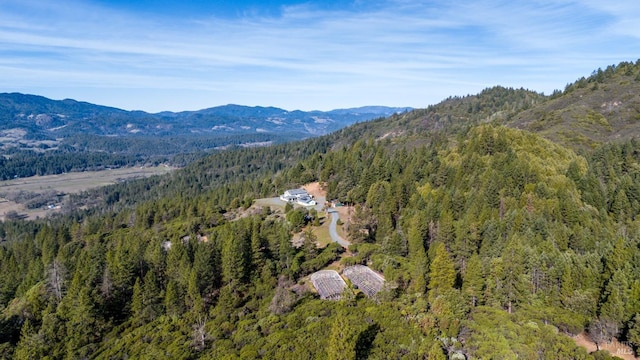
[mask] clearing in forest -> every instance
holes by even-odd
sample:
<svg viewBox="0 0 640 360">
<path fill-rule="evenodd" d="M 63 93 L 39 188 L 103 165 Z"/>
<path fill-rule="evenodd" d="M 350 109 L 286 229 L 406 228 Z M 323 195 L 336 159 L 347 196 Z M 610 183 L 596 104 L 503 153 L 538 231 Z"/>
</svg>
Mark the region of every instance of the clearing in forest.
<svg viewBox="0 0 640 360">
<path fill-rule="evenodd" d="M 127 180 L 165 174 L 174 171 L 173 167 L 160 165 L 147 167 L 131 167 L 97 171 L 73 172 L 55 175 L 37 176 L 0 181 L 0 219 L 5 221 L 5 215 L 10 212 L 18 212 L 23 218 L 33 219 L 40 217 L 44 217 L 53 212 L 64 211 L 60 206 L 63 199 L 59 199 L 58 203 L 49 205 L 57 205 L 50 208 L 48 206 L 43 208 L 27 209 L 25 205 L 8 199 L 19 193 L 40 194 L 52 193 L 59 194 L 65 194 L 78 193 L 90 189 L 113 184 Z"/>
</svg>

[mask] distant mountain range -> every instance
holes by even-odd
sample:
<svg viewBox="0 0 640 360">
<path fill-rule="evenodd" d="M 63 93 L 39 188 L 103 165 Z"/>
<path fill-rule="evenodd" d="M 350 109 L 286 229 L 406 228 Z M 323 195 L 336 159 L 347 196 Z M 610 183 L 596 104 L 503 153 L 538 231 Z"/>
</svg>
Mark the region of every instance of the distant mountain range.
<svg viewBox="0 0 640 360">
<path fill-rule="evenodd" d="M 151 136 L 156 137 L 190 135 L 202 135 L 216 137 L 235 135 L 270 134 L 277 136 L 284 136 L 289 139 L 313 137 L 329 133 L 357 122 L 361 122 L 411 110 L 411 108 L 395 108 L 375 106 L 327 111 L 289 111 L 273 107 L 252 107 L 236 105 L 226 105 L 195 111 L 149 113 L 141 111 L 130 111 L 67 99 L 59 101 L 39 96 L 16 93 L 1 93 L 0 98 L 0 136 L 9 134 L 20 135 L 22 139 L 53 140 L 81 134 L 117 137 L 132 136 Z"/>
</svg>

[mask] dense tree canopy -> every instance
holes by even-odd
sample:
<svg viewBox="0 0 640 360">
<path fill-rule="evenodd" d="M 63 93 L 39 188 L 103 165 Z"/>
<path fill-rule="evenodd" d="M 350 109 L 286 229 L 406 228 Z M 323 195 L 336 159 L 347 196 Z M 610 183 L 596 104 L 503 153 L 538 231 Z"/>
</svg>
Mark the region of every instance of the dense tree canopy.
<svg viewBox="0 0 640 360">
<path fill-rule="evenodd" d="M 370 359 L 377 358 L 594 358 L 567 336 L 587 331 L 598 342 L 616 337 L 637 347 L 640 317 L 640 142 L 610 143 L 582 156 L 525 131 L 487 124 L 460 128 L 455 137 L 436 134 L 393 138 L 330 136 L 299 143 L 256 149 L 239 149 L 206 157 L 168 176 L 135 181 L 89 192 L 74 199 L 79 210 L 67 216 L 39 221 L 5 221 L 0 226 L 0 355 L 9 358 L 270 358 Z M 294 248 L 291 234 L 305 227 L 305 211 L 244 213 L 255 198 L 274 195 L 293 185 L 320 180 L 331 198 L 356 205 L 347 229 L 353 244 L 347 253 L 336 244 L 317 249 L 312 231 L 303 232 L 304 245 Z M 386 289 L 370 300 L 350 286 L 342 301 L 321 301 L 306 284 L 306 276 L 341 259 L 342 264 L 365 263 L 386 276 Z M 79 209 L 92 198 L 99 204 L 88 211 Z"/>
</svg>

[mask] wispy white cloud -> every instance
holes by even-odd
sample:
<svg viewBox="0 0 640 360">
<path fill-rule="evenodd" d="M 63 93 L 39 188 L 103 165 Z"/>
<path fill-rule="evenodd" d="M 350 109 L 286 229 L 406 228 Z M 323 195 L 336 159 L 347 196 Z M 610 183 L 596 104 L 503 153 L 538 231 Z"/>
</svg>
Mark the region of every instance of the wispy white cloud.
<svg viewBox="0 0 640 360">
<path fill-rule="evenodd" d="M 224 18 L 194 15 L 189 18 L 168 18 L 121 11 L 81 0 L 56 4 L 42 0 L 5 0 L 0 6 L 0 90 L 39 89 L 45 95 L 68 91 L 68 96 L 110 105 L 159 111 L 172 104 L 174 110 L 211 106 L 228 102 L 279 106 L 288 108 L 323 109 L 370 104 L 425 106 L 448 96 L 472 93 L 495 84 L 530 88 L 548 92 L 591 72 L 595 68 L 625 60 L 639 53 L 637 11 L 630 1 L 603 6 L 596 1 L 509 1 L 495 0 L 450 2 L 393 0 L 355 3 L 343 9 L 325 9 L 310 3 L 280 8 L 279 15 L 264 16 L 250 9 L 242 18 Z M 113 90 L 100 97 L 100 88 L 122 89 L 121 99 Z M 138 105 L 131 105 L 131 93 L 138 94 Z M 88 99 L 81 96 L 91 93 L 95 98 Z"/>
<path fill-rule="evenodd" d="M 591 0 L 583 0 L 584 5 L 606 16 L 609 20 L 607 24 L 608 32 L 606 33 L 624 35 L 633 37 L 636 41 L 640 40 L 640 16 L 640 5 L 634 0 L 605 1 Z"/>
</svg>

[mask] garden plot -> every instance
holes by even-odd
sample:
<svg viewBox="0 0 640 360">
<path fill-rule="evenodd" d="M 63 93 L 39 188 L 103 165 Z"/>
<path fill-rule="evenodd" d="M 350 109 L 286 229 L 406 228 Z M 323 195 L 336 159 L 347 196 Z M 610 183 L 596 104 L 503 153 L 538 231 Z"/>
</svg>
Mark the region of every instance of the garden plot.
<svg viewBox="0 0 640 360">
<path fill-rule="evenodd" d="M 373 296 L 381 290 L 384 284 L 384 278 L 366 266 L 360 265 L 353 265 L 355 266 L 346 267 L 343 271 L 343 275 L 349 279 L 354 285 L 369 297 Z"/>
<path fill-rule="evenodd" d="M 346 287 L 346 283 L 336 271 L 332 270 L 322 270 L 312 274 L 310 277 L 312 283 L 320 295 L 321 299 L 337 300 L 340 299 L 342 293 Z"/>
</svg>

